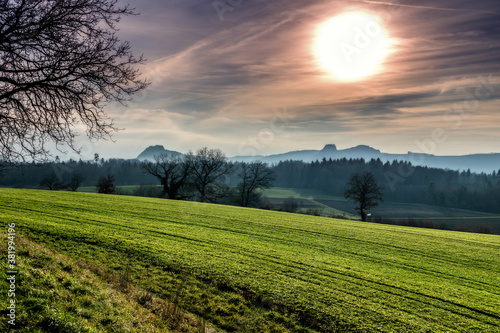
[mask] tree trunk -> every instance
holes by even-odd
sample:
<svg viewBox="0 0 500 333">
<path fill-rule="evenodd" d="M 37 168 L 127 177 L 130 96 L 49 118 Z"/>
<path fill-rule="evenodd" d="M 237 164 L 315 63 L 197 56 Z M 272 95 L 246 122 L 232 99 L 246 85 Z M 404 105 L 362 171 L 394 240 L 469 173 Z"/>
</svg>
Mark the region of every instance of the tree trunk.
<svg viewBox="0 0 500 333">
<path fill-rule="evenodd" d="M 360 208 L 360 212 L 362 221 L 365 222 L 366 222 L 367 215 L 363 208 Z"/>
</svg>

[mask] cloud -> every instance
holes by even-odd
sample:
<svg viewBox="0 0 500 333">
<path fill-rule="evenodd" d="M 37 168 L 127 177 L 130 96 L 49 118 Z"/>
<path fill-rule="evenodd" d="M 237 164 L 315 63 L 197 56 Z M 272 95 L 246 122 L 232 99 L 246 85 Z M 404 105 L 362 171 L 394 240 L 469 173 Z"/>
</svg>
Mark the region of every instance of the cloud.
<svg viewBox="0 0 500 333">
<path fill-rule="evenodd" d="M 500 15 L 500 11 L 486 10 L 485 9 L 467 8 L 453 7 L 456 3 L 449 7 L 443 7 L 420 5 L 406 4 L 399 1 L 386 1 L 366 0 L 362 0 L 358 1 L 354 0 L 349 0 L 355 2 L 362 2 L 368 4 L 374 4 L 395 7 L 413 8 L 420 9 L 438 11 L 464 12 L 468 12 L 492 14 Z"/>
<path fill-rule="evenodd" d="M 222 22 L 210 1 L 185 1 L 135 0 L 131 3 L 143 14 L 123 20 L 120 36 L 150 60 L 142 72 L 153 84 L 133 102 L 130 110 L 118 116 L 117 126 L 127 128 L 116 137 L 119 144 L 134 142 L 134 146 L 156 144 L 184 151 L 198 148 L 201 143 L 217 145 L 229 154 L 237 154 L 240 143 L 268 128 L 275 108 L 287 107 L 289 117 L 285 130 L 274 135 L 274 141 L 263 149 L 262 153 L 299 148 L 321 148 L 326 140 L 338 140 L 338 145 L 377 144 L 380 150 L 385 148 L 406 152 L 419 136 L 425 138 L 432 124 L 443 126 L 443 114 L 457 103 L 463 102 L 478 87 L 478 78 L 492 76 L 494 93 L 485 101 L 481 101 L 481 109 L 469 118 L 467 127 L 449 133 L 451 139 L 444 149 L 455 150 L 453 143 L 469 140 L 464 151 L 473 152 L 477 145 L 486 145 L 492 150 L 500 151 L 494 142 L 498 136 L 492 125 L 498 122 L 500 63 L 498 56 L 500 50 L 499 3 L 495 0 L 466 1 L 418 2 L 402 1 L 398 4 L 386 1 L 261 1 L 244 1 L 225 14 Z M 393 51 L 387 58 L 380 73 L 364 81 L 347 83 L 335 81 L 318 64 L 312 51 L 316 30 L 321 22 L 345 10 L 361 10 L 370 11 L 380 16 L 393 42 Z"/>
</svg>

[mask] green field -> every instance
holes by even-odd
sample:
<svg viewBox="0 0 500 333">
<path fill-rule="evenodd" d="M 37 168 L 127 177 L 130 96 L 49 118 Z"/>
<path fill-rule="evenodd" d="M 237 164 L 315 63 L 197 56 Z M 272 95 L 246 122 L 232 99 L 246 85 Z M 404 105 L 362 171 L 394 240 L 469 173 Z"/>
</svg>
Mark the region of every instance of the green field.
<svg viewBox="0 0 500 333">
<path fill-rule="evenodd" d="M 271 188 L 262 191 L 265 196 L 283 198 L 292 197 L 308 199 L 320 199 L 333 200 L 337 199 L 344 200 L 344 197 L 338 197 L 327 194 L 322 192 L 318 190 L 306 189 L 282 188 L 276 187 Z"/>
<path fill-rule="evenodd" d="M 349 219 L 359 219 L 356 214 L 346 212 L 332 207 L 326 204 L 319 202 L 318 199 L 323 199 L 327 200 L 332 199 L 344 199 L 322 193 L 321 191 L 304 189 L 274 188 L 263 190 L 262 193 L 268 202 L 275 206 L 275 208 L 280 208 L 285 200 L 290 197 L 298 198 L 300 208 L 298 212 L 305 212 L 309 209 L 313 209 L 322 216 L 330 216 L 341 217 Z M 139 187 L 138 185 L 125 185 L 116 187 L 120 194 L 132 194 L 135 189 Z M 77 192 L 93 193 L 97 193 L 96 186 L 85 186 L 79 188 Z"/>
<path fill-rule="evenodd" d="M 348 219 L 359 219 L 359 218 L 356 212 L 349 212 L 335 208 L 330 205 L 320 202 L 320 200 L 346 200 L 343 198 L 330 195 L 317 190 L 305 189 L 281 188 L 275 187 L 269 189 L 263 190 L 262 193 L 270 203 L 277 207 L 282 207 L 284 201 L 291 197 L 297 199 L 299 206 L 299 213 L 304 213 L 308 211 L 308 209 L 313 209 L 322 216 L 331 216 L 340 217 Z"/>
<path fill-rule="evenodd" d="M 125 185 L 121 186 L 116 186 L 117 189 L 121 191 L 126 193 L 130 193 L 134 191 L 134 190 L 140 186 L 137 185 Z M 97 191 L 96 186 L 83 186 L 78 188 L 78 192 L 93 193 L 97 193 Z"/>
<path fill-rule="evenodd" d="M 500 236 L 475 234 L 384 225 L 235 207 L 158 199 L 64 192 L 0 189 L 0 216 L 4 224 L 14 222 L 18 233 L 81 262 L 121 276 L 130 274 L 133 287 L 141 289 L 155 297 L 170 299 L 186 312 L 205 319 L 220 331 L 273 332 L 500 332 Z M 30 312 L 37 300 L 36 296 L 25 290 L 18 298 L 21 308 Z M 76 320 L 68 307 L 68 314 L 58 317 L 60 321 Z M 2 259 L 2 280 L 6 273 L 4 252 Z M 102 325 L 101 331 L 113 331 L 113 325 Z M 22 264 L 24 252 L 18 250 L 18 259 Z M 21 283 L 20 289 L 35 289 Z M 44 307 L 55 307 L 49 302 Z"/>
<path fill-rule="evenodd" d="M 500 235 L 500 215 L 494 214 L 421 204 L 382 202 L 380 205 L 371 209 L 372 218 L 380 218 L 386 221 L 391 221 L 395 223 L 409 219 L 422 222 L 431 222 L 437 227 L 448 229 L 474 232 L 480 226 L 487 226 L 493 234 Z M 276 187 L 262 191 L 266 203 L 270 203 L 275 210 L 282 207 L 284 201 L 291 197 L 295 198 L 299 205 L 298 213 L 302 213 L 355 220 L 360 220 L 359 215 L 355 209 L 355 203 L 349 202 L 342 197 L 333 196 L 317 190 L 285 188 Z M 121 194 L 130 194 L 139 186 L 135 185 L 117 186 Z M 80 187 L 78 192 L 96 193 L 96 186 Z"/>
</svg>

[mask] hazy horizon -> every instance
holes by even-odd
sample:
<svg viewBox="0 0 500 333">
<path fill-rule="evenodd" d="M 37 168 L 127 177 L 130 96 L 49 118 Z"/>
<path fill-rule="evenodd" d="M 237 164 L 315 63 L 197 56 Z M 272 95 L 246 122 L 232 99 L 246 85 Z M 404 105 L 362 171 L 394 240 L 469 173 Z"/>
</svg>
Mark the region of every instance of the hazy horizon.
<svg viewBox="0 0 500 333">
<path fill-rule="evenodd" d="M 206 146 L 223 150 L 227 156 L 256 154 L 267 155 L 306 149 L 322 149 L 325 144 L 335 143 L 339 150 L 365 144 L 387 153 L 404 154 L 409 151 L 443 155 L 459 155 L 500 152 L 500 133 L 498 129 L 500 98 L 500 26 L 500 3 L 492 0 L 466 1 L 419 2 L 403 1 L 398 5 L 383 1 L 234 1 L 230 2 L 135 0 L 129 2 L 141 15 L 123 18 L 119 25 L 120 40 L 129 41 L 135 54 L 143 54 L 148 61 L 141 71 L 152 85 L 137 95 L 128 108 L 109 105 L 106 109 L 120 131 L 114 134 L 113 141 L 88 142 L 83 136 L 79 141 L 83 149 L 82 158 L 91 158 L 95 152 L 104 157 L 133 158 L 150 145 L 163 145 L 166 149 L 184 152 Z M 375 73 L 350 81 L 339 79 L 321 63 L 316 49 L 318 33 L 327 21 L 342 14 L 355 12 L 369 14 L 385 33 L 383 60 L 371 69 Z M 358 56 L 371 60 L 376 51 L 369 45 L 375 43 L 368 26 L 360 25 L 352 36 L 353 40 L 347 50 L 356 62 Z M 354 69 L 362 68 L 364 63 L 359 62 Z M 336 29 L 331 33 L 333 41 L 336 37 Z"/>
<path fill-rule="evenodd" d="M 396 152 L 386 151 L 375 146 L 365 144 L 361 144 L 353 146 L 347 146 L 343 147 L 333 143 L 327 143 L 319 147 L 313 147 L 309 148 L 279 151 L 269 153 L 249 154 L 234 154 L 236 155 L 227 154 L 223 149 L 222 152 L 229 158 L 235 157 L 258 156 L 268 156 L 284 154 L 292 152 L 305 151 L 320 151 L 328 145 L 334 144 L 339 151 L 346 150 L 360 146 L 367 146 L 379 151 L 383 154 L 396 155 L 405 155 L 409 153 L 424 153 L 418 149 L 413 151 L 409 150 L 402 152 Z M 150 147 L 157 146 L 163 146 L 166 150 L 178 152 L 184 154 L 190 151 L 194 153 L 200 148 L 206 147 L 213 148 L 206 145 L 202 145 L 184 150 L 177 150 L 161 144 L 152 144 L 136 151 L 129 151 L 128 154 L 124 154 L 121 156 L 110 154 L 111 155 L 101 154 L 96 150 L 95 153 L 99 154 L 99 158 L 110 159 L 116 158 L 119 159 L 135 159 L 143 152 Z M 57 155 L 62 161 L 67 161 L 71 159 L 93 160 L 95 156 L 89 154 L 87 149 L 83 149 L 86 150 L 80 155 L 76 155 L 76 153 L 65 154 L 64 152 L 54 151 L 54 159 Z M 490 152 L 475 153 L 477 152 L 452 155 L 452 154 L 447 155 L 431 154 L 432 155 L 440 157 L 455 156 L 464 156 L 482 154 L 500 154 L 500 151 L 494 151 Z M 420 149 L 424 151 L 428 149 Z M 83 146 L 88 148 L 88 145 Z"/>
</svg>

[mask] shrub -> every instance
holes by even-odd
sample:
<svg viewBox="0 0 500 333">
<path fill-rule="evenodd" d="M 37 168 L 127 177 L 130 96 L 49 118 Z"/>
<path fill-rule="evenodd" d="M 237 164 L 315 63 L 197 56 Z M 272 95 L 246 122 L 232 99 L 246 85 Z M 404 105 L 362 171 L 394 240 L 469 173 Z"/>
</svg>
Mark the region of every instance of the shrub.
<svg viewBox="0 0 500 333">
<path fill-rule="evenodd" d="M 98 193 L 109 194 L 113 194 L 116 192 L 116 188 L 114 184 L 114 177 L 110 175 L 108 175 L 99 178 L 98 183 L 96 187 Z"/>
<path fill-rule="evenodd" d="M 488 225 L 482 224 L 481 224 L 477 226 L 475 232 L 478 233 L 488 234 L 492 234 L 492 227 Z"/>
<path fill-rule="evenodd" d="M 303 212 L 305 213 L 303 214 L 317 216 L 322 216 L 323 208 L 309 208 Z"/>
<path fill-rule="evenodd" d="M 270 210 L 275 210 L 276 208 L 274 204 L 266 197 L 263 197 L 263 202 L 261 206 L 261 209 Z"/>
</svg>

